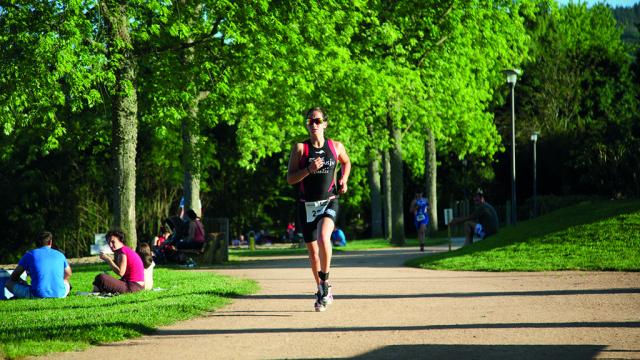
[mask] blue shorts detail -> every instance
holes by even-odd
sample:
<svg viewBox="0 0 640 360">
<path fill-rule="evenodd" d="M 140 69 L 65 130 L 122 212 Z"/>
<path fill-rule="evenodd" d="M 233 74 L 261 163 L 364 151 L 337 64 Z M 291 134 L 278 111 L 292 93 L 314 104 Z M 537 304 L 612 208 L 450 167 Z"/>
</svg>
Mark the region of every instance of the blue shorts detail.
<svg viewBox="0 0 640 360">
<path fill-rule="evenodd" d="M 424 217 L 422 220 L 418 220 L 417 217 L 418 216 L 414 217 L 414 224 L 416 229 L 419 230 L 420 226 L 423 224 L 428 225 L 429 223 L 429 217 L 428 215 L 424 215 Z"/>
<path fill-rule="evenodd" d="M 418 222 L 414 221 L 414 224 L 417 230 L 419 230 L 420 226 L 423 224 L 428 225 L 429 223 L 429 221 L 428 220 L 424 220 L 420 222 Z"/>
</svg>

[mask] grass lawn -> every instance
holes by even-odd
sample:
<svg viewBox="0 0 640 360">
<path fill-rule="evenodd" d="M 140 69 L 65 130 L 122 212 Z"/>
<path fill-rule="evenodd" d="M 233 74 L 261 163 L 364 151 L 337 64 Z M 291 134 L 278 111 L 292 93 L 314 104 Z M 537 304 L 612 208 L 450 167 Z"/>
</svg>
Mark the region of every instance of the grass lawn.
<svg viewBox="0 0 640 360">
<path fill-rule="evenodd" d="M 516 227 L 504 227 L 495 235 L 473 245 L 450 252 L 420 258 L 409 261 L 407 265 L 429 269 L 498 271 L 593 270 L 640 271 L 640 200 L 625 200 L 623 201 L 597 201 L 584 203 L 552 212 L 535 219 L 518 223 Z"/>
<path fill-rule="evenodd" d="M 251 257 L 276 256 L 297 255 L 307 255 L 306 247 L 302 248 L 297 247 L 263 247 L 252 251 L 246 248 L 238 249 L 230 248 L 229 253 L 229 258 L 231 262 L 236 261 L 240 261 L 244 258 Z M 389 248 L 394 246 L 384 239 L 379 238 L 375 239 L 351 240 L 343 247 L 334 247 L 333 250 L 337 253 L 349 251 L 378 249 L 385 248 Z M 443 238 L 428 238 L 425 243 L 429 246 L 447 243 L 449 239 Z M 417 239 L 407 239 L 404 247 L 418 247 L 418 243 Z"/>
<path fill-rule="evenodd" d="M 106 298 L 73 295 L 78 291 L 85 292 L 91 291 L 93 278 L 101 271 L 108 270 L 104 264 L 96 265 L 74 266 L 71 281 L 73 288 L 69 297 L 65 299 L 16 300 L 0 301 L 0 357 L 13 358 L 84 349 L 93 344 L 113 342 L 153 333 L 156 327 L 195 317 L 207 311 L 219 308 L 229 303 L 232 297 L 252 293 L 258 291 L 258 284 L 252 281 L 235 279 L 210 273 L 189 270 L 185 271 L 157 268 L 154 272 L 154 286 L 165 289 L 161 291 L 148 291 Z"/>
</svg>

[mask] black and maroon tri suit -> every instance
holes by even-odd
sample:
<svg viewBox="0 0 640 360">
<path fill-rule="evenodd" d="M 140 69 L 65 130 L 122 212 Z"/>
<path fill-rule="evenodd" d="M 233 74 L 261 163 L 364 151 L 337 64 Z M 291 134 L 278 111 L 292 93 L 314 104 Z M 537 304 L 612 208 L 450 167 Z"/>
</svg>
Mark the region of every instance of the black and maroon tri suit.
<svg viewBox="0 0 640 360">
<path fill-rule="evenodd" d="M 314 233 L 321 218 L 327 217 L 331 218 L 335 223 L 339 207 L 336 188 L 336 172 L 338 159 L 334 144 L 331 139 L 326 139 L 322 148 L 315 148 L 309 139 L 303 142 L 304 151 L 299 164 L 299 169 L 304 169 L 318 157 L 324 158 L 324 165 L 315 172 L 306 176 L 298 185 L 297 218 L 297 228 L 303 229 L 303 233 L 305 242 L 311 242 L 318 237 Z"/>
</svg>

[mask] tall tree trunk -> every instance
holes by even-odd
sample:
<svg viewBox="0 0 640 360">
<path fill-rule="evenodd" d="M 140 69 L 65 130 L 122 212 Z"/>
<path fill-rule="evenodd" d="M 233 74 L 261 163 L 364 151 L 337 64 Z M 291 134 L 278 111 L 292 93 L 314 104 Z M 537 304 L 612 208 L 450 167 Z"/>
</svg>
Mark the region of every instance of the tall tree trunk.
<svg viewBox="0 0 640 360">
<path fill-rule="evenodd" d="M 382 203 L 381 194 L 380 171 L 380 157 L 378 152 L 374 152 L 375 155 L 373 159 L 370 159 L 369 166 L 368 177 L 371 194 L 371 238 L 379 238 L 383 236 L 382 223 Z"/>
<path fill-rule="evenodd" d="M 136 80 L 137 72 L 132 43 L 129 32 L 129 19 L 126 5 L 110 2 L 102 2 L 101 6 L 108 28 L 108 35 L 109 57 L 114 61 L 116 82 L 113 104 L 112 134 L 115 174 L 113 194 L 113 226 L 122 230 L 125 234 L 125 243 L 130 247 L 135 248 L 137 244 L 135 203 L 136 181 L 137 114 L 137 103 Z"/>
<path fill-rule="evenodd" d="M 198 91 L 189 104 L 189 111 L 182 123 L 183 151 L 183 157 L 182 161 L 184 170 L 183 191 L 185 210 L 192 209 L 200 216 L 202 216 L 202 205 L 200 201 L 201 158 L 199 146 L 200 140 L 200 132 L 199 109 L 200 102 L 209 95 L 209 91 Z M 189 83 L 197 88 L 196 81 L 196 76 L 189 70 L 197 65 L 194 60 L 195 47 L 190 46 L 185 50 L 183 62 L 185 66 L 186 72 L 190 74 Z M 195 12 L 199 16 L 201 12 L 201 5 L 197 5 Z M 187 43 L 192 44 L 194 39 L 189 39 Z M 186 0 L 182 2 L 186 5 Z"/>
<path fill-rule="evenodd" d="M 392 196 L 391 203 L 392 225 L 392 237 L 391 242 L 399 246 L 404 245 L 405 241 L 404 222 L 403 189 L 403 171 L 401 139 L 401 132 L 394 126 L 390 117 L 388 115 L 388 125 L 393 141 L 393 146 L 390 152 L 391 174 L 391 188 Z"/>
<path fill-rule="evenodd" d="M 200 135 L 198 117 L 198 101 L 196 98 L 190 105 L 189 114 L 183 119 L 182 126 L 183 148 L 183 159 L 182 159 L 184 171 L 183 190 L 183 194 L 185 202 L 185 210 L 190 209 L 194 209 L 199 216 L 202 216 L 200 206 L 200 194 L 201 158 L 198 144 Z"/>
<path fill-rule="evenodd" d="M 383 220 L 385 239 L 390 241 L 392 238 L 392 228 L 391 201 L 392 197 L 391 182 L 391 170 L 389 150 L 385 149 L 383 152 L 383 186 L 382 184 L 383 192 L 383 208 L 384 222 Z"/>
<path fill-rule="evenodd" d="M 437 194 L 437 172 L 436 151 L 434 135 L 431 129 L 426 128 L 428 137 L 425 143 L 425 156 L 426 160 L 425 173 L 426 184 L 425 185 L 427 197 L 429 201 L 429 206 L 428 211 L 430 219 L 430 229 L 433 234 L 438 230 Z"/>
</svg>

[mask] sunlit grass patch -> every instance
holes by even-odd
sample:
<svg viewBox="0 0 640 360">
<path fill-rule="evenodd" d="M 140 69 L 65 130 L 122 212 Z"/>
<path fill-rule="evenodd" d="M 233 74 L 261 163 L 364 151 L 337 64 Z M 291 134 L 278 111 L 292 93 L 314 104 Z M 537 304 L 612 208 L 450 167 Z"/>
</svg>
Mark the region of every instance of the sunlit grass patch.
<svg viewBox="0 0 640 360">
<path fill-rule="evenodd" d="M 106 269 L 104 265 L 74 266 L 71 281 L 73 288 L 71 295 L 65 299 L 19 300 L 0 301 L 0 350 L 6 358 L 40 355 L 52 352 L 79 350 L 94 344 L 118 341 L 152 333 L 160 326 L 191 318 L 228 304 L 232 297 L 253 293 L 259 288 L 254 281 L 236 279 L 215 274 L 210 272 L 190 271 L 179 271 L 161 268 L 156 268 L 154 274 L 155 286 L 163 289 L 159 291 L 146 291 L 107 298 L 73 295 L 79 292 L 91 292 L 93 277 L 101 271 Z"/>
<path fill-rule="evenodd" d="M 501 271 L 593 270 L 640 271 L 640 201 L 600 201 L 584 203 L 550 213 L 533 220 L 521 222 L 516 226 L 502 228 L 498 234 L 467 247 L 451 252 L 438 254 L 408 261 L 407 265 L 431 269 Z"/>
</svg>

